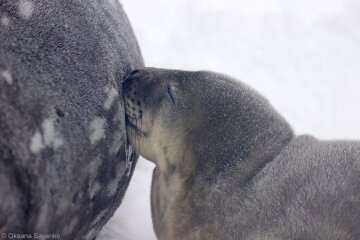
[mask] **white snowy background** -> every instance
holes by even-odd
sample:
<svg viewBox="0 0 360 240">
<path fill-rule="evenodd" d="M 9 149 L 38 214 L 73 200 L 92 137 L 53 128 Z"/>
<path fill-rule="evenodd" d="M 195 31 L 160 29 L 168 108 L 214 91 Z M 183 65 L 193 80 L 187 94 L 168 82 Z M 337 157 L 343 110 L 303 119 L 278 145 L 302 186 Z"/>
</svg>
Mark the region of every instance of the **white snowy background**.
<svg viewBox="0 0 360 240">
<path fill-rule="evenodd" d="M 131 22 L 142 51 L 146 66 L 195 70 L 210 70 L 225 73 L 245 82 L 266 96 L 275 107 L 291 124 L 297 134 L 308 133 L 322 139 L 343 138 L 360 139 L 360 0 L 304 0 L 300 1 L 278 0 L 152 0 L 121 0 L 122 4 Z M 150 208 L 150 188 L 153 165 L 145 160 L 140 159 L 122 204 L 114 216 L 100 234 L 98 239 L 107 240 L 113 239 L 130 240 L 151 240 L 155 238 L 152 228 Z"/>
</svg>

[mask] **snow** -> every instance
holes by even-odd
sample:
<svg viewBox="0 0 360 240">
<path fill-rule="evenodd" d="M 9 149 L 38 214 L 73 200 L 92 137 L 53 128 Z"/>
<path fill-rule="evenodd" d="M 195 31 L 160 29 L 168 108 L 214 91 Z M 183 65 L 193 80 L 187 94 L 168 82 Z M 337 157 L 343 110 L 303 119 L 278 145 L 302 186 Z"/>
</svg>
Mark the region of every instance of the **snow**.
<svg viewBox="0 0 360 240">
<path fill-rule="evenodd" d="M 360 88 L 360 66 L 360 2 L 356 0 L 309 0 L 299 1 L 277 0 L 256 0 L 252 1 L 236 0 L 217 1 L 213 0 L 156 0 L 152 1 L 138 0 L 123 0 L 122 4 L 127 13 L 140 45 L 146 65 L 150 67 L 173 68 L 192 70 L 210 70 L 225 73 L 245 82 L 266 96 L 275 107 L 290 123 L 297 134 L 308 133 L 323 139 L 344 138 L 355 139 L 360 137 L 360 96 L 358 92 Z M 121 207 L 101 234 L 114 237 L 105 239 L 121 239 L 126 240 L 155 239 L 151 225 L 150 202 L 150 188 L 153 165 L 141 158 Z"/>
</svg>

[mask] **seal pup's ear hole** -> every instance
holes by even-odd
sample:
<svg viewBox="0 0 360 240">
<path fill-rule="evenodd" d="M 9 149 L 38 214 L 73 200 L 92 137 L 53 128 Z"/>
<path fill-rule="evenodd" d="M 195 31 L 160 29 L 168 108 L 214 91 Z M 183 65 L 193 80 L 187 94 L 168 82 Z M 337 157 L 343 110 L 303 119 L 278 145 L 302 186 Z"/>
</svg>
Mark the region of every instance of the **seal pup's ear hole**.
<svg viewBox="0 0 360 240">
<path fill-rule="evenodd" d="M 171 102 L 171 103 L 176 104 L 176 100 L 174 92 L 174 86 L 168 85 L 170 86 L 167 86 L 165 93 L 166 98 Z"/>
</svg>

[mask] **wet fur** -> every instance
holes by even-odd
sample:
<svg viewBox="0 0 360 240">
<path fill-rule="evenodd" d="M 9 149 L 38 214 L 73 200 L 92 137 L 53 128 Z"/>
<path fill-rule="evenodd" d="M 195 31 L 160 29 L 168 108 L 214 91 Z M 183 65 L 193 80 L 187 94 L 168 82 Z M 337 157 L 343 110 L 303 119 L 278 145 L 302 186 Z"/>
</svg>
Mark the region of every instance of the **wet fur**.
<svg viewBox="0 0 360 240">
<path fill-rule="evenodd" d="M 271 106 L 263 97 L 249 87 L 226 76 L 209 72 L 192 72 L 147 68 L 132 73 L 124 83 L 124 96 L 129 95 L 126 112 L 128 125 L 127 130 L 130 141 L 140 153 L 157 165 L 154 171 L 152 185 L 152 214 L 155 231 L 159 239 L 247 239 L 252 240 L 269 239 L 294 239 L 298 240 L 321 239 L 333 240 L 338 239 L 360 239 L 360 156 L 360 143 L 356 141 L 322 141 L 310 136 L 295 136 L 287 123 Z M 176 88 L 169 101 L 168 87 L 174 84 Z M 135 108 L 130 102 L 140 102 Z"/>
</svg>

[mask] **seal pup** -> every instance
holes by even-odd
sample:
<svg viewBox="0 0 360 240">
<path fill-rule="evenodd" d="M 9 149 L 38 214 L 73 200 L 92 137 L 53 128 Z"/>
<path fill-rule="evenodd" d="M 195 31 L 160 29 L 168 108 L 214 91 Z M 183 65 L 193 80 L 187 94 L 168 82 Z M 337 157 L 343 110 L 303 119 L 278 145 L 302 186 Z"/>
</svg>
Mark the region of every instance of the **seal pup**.
<svg viewBox="0 0 360 240">
<path fill-rule="evenodd" d="M 156 164 L 153 175 L 151 197 L 153 225 L 157 236 L 160 240 L 189 239 L 242 239 L 253 240 L 268 239 L 297 240 L 328 239 L 360 240 L 360 141 L 323 141 L 307 135 L 295 136 L 289 124 L 273 108 L 265 98 L 246 85 L 227 76 L 210 72 L 196 72 L 147 68 L 133 71 L 124 82 L 124 91 L 126 115 L 126 127 L 129 141 L 142 156 Z"/>
</svg>

